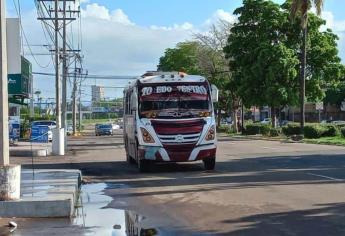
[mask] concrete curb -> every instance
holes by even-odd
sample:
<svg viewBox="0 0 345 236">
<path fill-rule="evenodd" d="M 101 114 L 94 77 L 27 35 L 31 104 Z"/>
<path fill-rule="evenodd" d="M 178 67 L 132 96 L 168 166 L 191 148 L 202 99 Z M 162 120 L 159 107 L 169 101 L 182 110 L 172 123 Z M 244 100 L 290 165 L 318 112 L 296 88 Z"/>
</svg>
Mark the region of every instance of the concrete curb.
<svg viewBox="0 0 345 236">
<path fill-rule="evenodd" d="M 0 217 L 8 218 L 10 217 L 33 218 L 71 217 L 74 213 L 79 196 L 80 187 L 82 182 L 82 176 L 80 170 L 35 170 L 34 176 L 32 170 L 22 170 L 21 191 L 21 199 L 17 201 L 4 201 L 0 202 Z"/>
<path fill-rule="evenodd" d="M 10 150 L 10 156 L 21 157 L 47 157 L 47 156 L 51 155 L 51 151 L 47 149 L 37 149 L 35 150 Z"/>
<path fill-rule="evenodd" d="M 304 143 L 301 141 L 294 141 L 290 139 L 284 138 L 272 138 L 260 136 L 239 136 L 241 135 L 231 136 L 221 135 L 218 137 L 229 138 L 239 139 L 246 140 L 254 140 L 271 141 L 281 142 L 290 143 Z"/>
</svg>

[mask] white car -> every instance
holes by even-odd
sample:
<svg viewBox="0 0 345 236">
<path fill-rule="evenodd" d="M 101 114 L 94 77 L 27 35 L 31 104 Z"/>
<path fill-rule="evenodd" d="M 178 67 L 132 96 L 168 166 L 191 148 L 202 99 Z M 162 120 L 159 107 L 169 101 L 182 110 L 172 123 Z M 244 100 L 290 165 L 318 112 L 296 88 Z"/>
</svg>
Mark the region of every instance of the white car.
<svg viewBox="0 0 345 236">
<path fill-rule="evenodd" d="M 330 122 L 335 125 L 344 125 L 345 123 L 345 121 L 341 120 L 337 120 Z"/>
<path fill-rule="evenodd" d="M 68 125 L 66 129 L 66 133 L 68 137 L 69 136 L 73 134 L 73 126 L 72 125 Z"/>
<path fill-rule="evenodd" d="M 116 124 L 112 124 L 112 128 L 114 132 L 114 130 L 119 130 L 120 129 L 120 125 Z"/>
<path fill-rule="evenodd" d="M 266 118 L 259 123 L 263 124 L 270 124 L 272 122 L 271 118 Z"/>
</svg>

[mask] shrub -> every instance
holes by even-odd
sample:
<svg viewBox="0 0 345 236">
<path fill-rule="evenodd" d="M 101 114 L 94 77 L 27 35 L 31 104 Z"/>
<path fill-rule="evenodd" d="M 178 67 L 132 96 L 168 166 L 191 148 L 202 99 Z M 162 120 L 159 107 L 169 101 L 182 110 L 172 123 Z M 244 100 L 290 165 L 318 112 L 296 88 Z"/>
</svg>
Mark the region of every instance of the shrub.
<svg viewBox="0 0 345 236">
<path fill-rule="evenodd" d="M 304 136 L 309 139 L 316 139 L 322 137 L 322 136 L 326 131 L 327 130 L 326 128 L 319 125 L 311 125 L 309 126 L 305 126 L 304 129 Z"/>
<path fill-rule="evenodd" d="M 217 132 L 230 134 L 233 133 L 232 127 L 229 125 L 222 125 L 218 127 L 217 128 Z"/>
<path fill-rule="evenodd" d="M 344 128 L 341 128 L 341 131 L 340 129 L 342 136 L 343 137 L 345 138 L 345 127 L 342 127 Z"/>
<path fill-rule="evenodd" d="M 271 137 L 276 137 L 280 135 L 280 130 L 276 128 L 270 128 L 269 135 Z"/>
<path fill-rule="evenodd" d="M 299 125 L 297 124 L 288 124 L 288 125 L 283 127 L 282 130 L 283 134 L 287 136 L 300 135 L 301 133 L 301 129 Z"/>
<path fill-rule="evenodd" d="M 244 134 L 245 133 L 247 135 L 255 135 L 260 134 L 260 126 L 262 125 L 258 124 L 249 124 L 247 125 L 246 125 Z"/>
<path fill-rule="evenodd" d="M 255 124 L 250 124 L 246 125 L 245 130 L 245 134 L 248 135 L 254 135 L 261 134 L 265 136 L 269 136 L 271 127 L 270 125 L 265 125 L 257 123 L 253 123 Z"/>
<path fill-rule="evenodd" d="M 270 134 L 271 126 L 267 125 L 261 125 L 260 128 L 259 132 L 261 132 L 259 133 L 265 136 L 269 136 Z"/>
<path fill-rule="evenodd" d="M 338 135 L 339 134 L 339 130 L 337 126 L 333 125 L 327 125 L 322 127 L 326 128 L 325 129 L 324 133 L 321 135 L 324 137 L 334 137 Z"/>
</svg>

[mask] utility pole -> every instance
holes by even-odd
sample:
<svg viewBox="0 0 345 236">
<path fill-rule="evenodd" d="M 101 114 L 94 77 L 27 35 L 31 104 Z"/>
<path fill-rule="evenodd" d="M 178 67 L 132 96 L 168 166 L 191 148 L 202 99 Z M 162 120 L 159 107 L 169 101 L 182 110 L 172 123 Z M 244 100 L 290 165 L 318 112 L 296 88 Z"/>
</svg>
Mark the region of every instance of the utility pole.
<svg viewBox="0 0 345 236">
<path fill-rule="evenodd" d="M 84 77 L 81 77 L 85 75 L 81 75 L 79 83 L 79 111 L 78 122 L 79 132 L 81 132 L 81 125 L 83 117 L 82 112 L 81 94 L 82 90 L 81 89 L 81 84 L 83 80 L 82 78 Z M 87 77 L 88 73 L 88 72 L 86 69 L 85 77 Z"/>
<path fill-rule="evenodd" d="M 79 103 L 78 101 L 79 105 L 79 109 L 78 124 L 78 131 L 81 132 L 81 128 L 82 114 L 82 110 L 81 95 L 81 83 L 80 81 L 79 88 Z"/>
<path fill-rule="evenodd" d="M 75 61 L 74 76 L 73 85 L 73 89 L 72 96 L 73 100 L 72 105 L 72 111 L 73 129 L 73 135 L 76 135 L 76 128 L 77 112 L 76 101 L 77 83 L 77 72 L 78 70 L 80 74 L 80 68 L 77 68 L 77 58 L 76 56 Z"/>
<path fill-rule="evenodd" d="M 63 0 L 63 8 L 62 12 L 63 16 L 63 22 L 62 31 L 63 29 L 62 38 L 62 69 L 63 67 L 62 76 L 62 104 L 61 108 L 62 112 L 61 122 L 61 126 L 66 132 L 67 108 L 67 74 L 68 70 L 67 65 L 67 61 L 66 42 L 66 0 Z M 65 140 L 65 145 L 66 143 L 66 138 Z"/>
<path fill-rule="evenodd" d="M 67 24 L 75 20 L 74 14 L 80 14 L 80 8 L 67 10 L 67 2 L 71 3 L 75 3 L 75 0 L 37 0 L 38 4 L 38 8 L 42 10 L 42 11 L 38 20 L 54 23 L 50 26 L 55 30 L 55 49 L 50 51 L 55 53 L 55 72 L 56 76 L 55 80 L 56 90 L 56 118 L 57 128 L 53 135 L 53 154 L 58 155 L 64 155 L 65 149 L 66 135 L 65 135 L 67 107 L 67 79 L 68 69 L 67 60 L 69 56 L 68 52 L 81 51 L 79 50 L 74 50 L 70 49 L 67 43 L 67 39 L 66 28 Z M 62 29 L 62 52 L 60 56 L 60 46 L 59 41 L 61 27 Z M 62 81 L 60 78 L 60 57 L 62 60 Z M 62 2 L 62 10 L 59 4 Z M 70 13 L 67 18 L 66 13 Z M 59 24 L 62 20 L 62 26 Z"/>
<path fill-rule="evenodd" d="M 0 87 L 0 100 L 1 98 L 0 105 L 0 166 L 5 166 L 9 165 L 9 138 L 8 115 L 8 90 L 7 67 L 7 55 L 6 32 L 6 25 L 5 10 L 6 12 L 5 4 L 5 0 L 0 0 L 1 13 L 0 18 L 0 44 L 1 42 L 0 49 L 0 74 L 1 78 Z"/>
<path fill-rule="evenodd" d="M 7 61 L 6 24 L 6 19 L 5 15 L 6 13 L 5 0 L 0 0 L 0 201 L 13 200 L 18 200 L 20 197 L 20 186 L 21 166 L 17 165 L 10 165 L 9 154 L 9 143 L 8 100 L 8 84 Z"/>
<path fill-rule="evenodd" d="M 30 118 L 32 118 L 33 120 L 34 116 L 34 93 L 33 89 L 34 91 L 33 84 L 33 77 L 31 78 L 30 89 Z"/>
<path fill-rule="evenodd" d="M 53 136 L 53 140 L 52 151 L 54 155 L 64 155 L 64 139 L 63 130 L 61 130 L 61 91 L 60 70 L 60 66 L 59 33 L 59 13 L 58 15 L 59 7 L 59 0 L 55 0 L 54 7 L 54 19 L 55 41 L 55 86 L 56 92 L 55 90 L 56 96 L 56 128 L 54 131 Z"/>
</svg>

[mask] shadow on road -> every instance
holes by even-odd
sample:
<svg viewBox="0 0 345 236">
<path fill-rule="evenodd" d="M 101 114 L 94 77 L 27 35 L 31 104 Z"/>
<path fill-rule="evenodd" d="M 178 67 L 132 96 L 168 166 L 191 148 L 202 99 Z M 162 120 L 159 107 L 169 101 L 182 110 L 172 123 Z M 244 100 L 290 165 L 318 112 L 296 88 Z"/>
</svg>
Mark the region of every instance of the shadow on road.
<svg viewBox="0 0 345 236">
<path fill-rule="evenodd" d="M 315 236 L 334 235 L 345 235 L 345 203 L 332 203 L 334 204 L 316 205 L 314 209 L 301 210 L 267 214 L 252 215 L 234 220 L 226 220 L 222 223 L 231 224 L 236 224 L 240 223 L 246 225 L 237 230 L 220 234 L 213 234 L 218 236 L 223 235 L 231 236 L 234 235 L 254 235 L 258 236 L 275 235 L 311 235 Z"/>
<path fill-rule="evenodd" d="M 139 173 L 135 165 L 129 165 L 125 161 L 80 163 L 46 164 L 35 164 L 35 168 L 44 169 L 48 168 L 61 169 L 67 168 L 72 169 L 80 169 L 84 176 L 92 176 L 97 179 L 105 181 L 110 180 L 120 181 L 124 184 L 127 184 L 133 188 L 137 187 L 146 186 L 164 187 L 171 186 L 190 186 L 190 189 L 183 191 L 204 191 L 217 189 L 244 188 L 256 187 L 270 185 L 291 185 L 333 183 L 337 184 L 345 182 L 345 160 L 344 155 L 306 155 L 304 156 L 292 156 L 245 158 L 234 159 L 230 161 L 217 163 L 216 171 L 206 172 L 200 163 L 158 164 L 153 165 L 149 173 Z M 331 178 L 325 178 L 321 176 L 328 176 Z M 201 185 L 208 184 L 206 188 Z M 24 166 L 30 168 L 32 165 Z M 149 182 L 145 178 L 150 178 Z M 191 188 L 197 185 L 197 188 Z"/>
<path fill-rule="evenodd" d="M 337 154 L 320 154 L 318 155 L 284 156 L 272 156 L 239 158 L 217 163 L 216 171 L 208 172 L 204 170 L 202 165 L 194 163 L 180 164 L 160 164 L 154 165 L 150 173 L 140 174 L 135 165 L 129 165 L 125 161 L 51 164 L 36 164 L 35 168 L 44 169 L 48 168 L 59 169 L 80 169 L 84 176 L 91 176 L 93 180 L 109 183 L 106 190 L 112 191 L 112 184 L 121 184 L 127 190 L 115 192 L 117 199 L 132 199 L 136 202 L 139 197 L 185 193 L 200 193 L 233 189 L 259 188 L 269 186 L 292 186 L 313 185 L 317 186 L 329 184 L 336 185 L 345 183 L 345 156 Z M 237 225 L 233 231 L 220 234 L 216 232 L 204 232 L 213 235 L 263 235 L 291 235 L 292 231 L 294 235 L 345 235 L 345 203 L 334 203 L 326 205 L 316 205 L 311 209 L 261 214 L 256 214 L 235 219 L 230 218 L 221 223 L 232 225 Z M 31 164 L 23 167 L 31 168 Z"/>
</svg>

